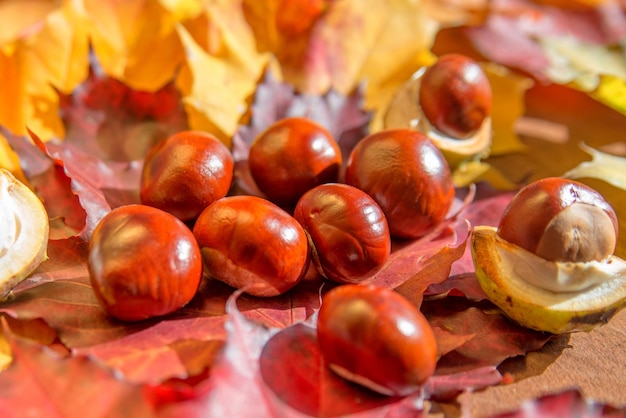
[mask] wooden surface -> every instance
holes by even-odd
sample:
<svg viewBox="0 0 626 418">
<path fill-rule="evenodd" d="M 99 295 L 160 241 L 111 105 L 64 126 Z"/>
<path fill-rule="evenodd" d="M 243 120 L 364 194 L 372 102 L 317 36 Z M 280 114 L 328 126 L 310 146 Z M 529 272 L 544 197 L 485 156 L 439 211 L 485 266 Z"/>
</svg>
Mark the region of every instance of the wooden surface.
<svg viewBox="0 0 626 418">
<path fill-rule="evenodd" d="M 622 311 L 607 324 L 589 333 L 576 333 L 559 337 L 550 342 L 539 351 L 530 353 L 526 356 L 512 359 L 501 366 L 500 371 L 510 374 L 515 379 L 513 383 L 491 387 L 479 392 L 462 394 L 459 398 L 460 406 L 446 409 L 445 416 L 454 417 L 487 417 L 495 414 L 519 409 L 524 401 L 574 388 L 579 389 L 585 398 L 617 407 L 626 408 L 626 311 Z"/>
</svg>

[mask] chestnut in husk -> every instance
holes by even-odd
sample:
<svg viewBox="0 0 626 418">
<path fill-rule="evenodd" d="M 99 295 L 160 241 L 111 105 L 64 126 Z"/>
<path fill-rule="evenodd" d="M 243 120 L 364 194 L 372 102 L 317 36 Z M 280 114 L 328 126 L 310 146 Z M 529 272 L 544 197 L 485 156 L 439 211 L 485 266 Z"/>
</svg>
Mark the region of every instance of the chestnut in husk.
<svg viewBox="0 0 626 418">
<path fill-rule="evenodd" d="M 492 94 L 489 80 L 477 62 L 463 54 L 447 54 L 439 57 L 435 63 L 427 68 L 422 76 L 419 94 L 419 104 L 424 114 L 435 128 L 450 137 L 461 139 L 470 137 L 478 131 L 487 117 L 491 114 L 492 100 Z"/>
<path fill-rule="evenodd" d="M 47 257 L 48 240 L 50 228 L 48 214 L 41 200 L 30 188 L 6 169 L 0 167 L 0 300 L 5 299 L 12 289 L 29 276 Z"/>
<path fill-rule="evenodd" d="M 626 306 L 626 262 L 613 254 L 617 243 L 618 224 L 615 212 L 609 203 L 596 191 L 581 183 L 563 178 L 553 177 L 539 180 L 528 185 L 518 192 L 505 209 L 498 227 L 476 226 L 472 235 L 472 253 L 479 283 L 489 298 L 511 318 L 529 328 L 556 333 L 561 333 L 592 329 L 606 322 L 619 310 Z"/>
<path fill-rule="evenodd" d="M 428 136 L 443 153 L 452 170 L 463 169 L 464 163 L 484 158 L 489 154 L 492 141 L 492 123 L 491 112 L 493 99 L 489 78 L 481 66 L 470 57 L 460 54 L 443 54 L 431 65 L 420 68 L 396 93 L 385 112 L 384 125 L 385 129 L 408 128 L 417 130 Z"/>
</svg>

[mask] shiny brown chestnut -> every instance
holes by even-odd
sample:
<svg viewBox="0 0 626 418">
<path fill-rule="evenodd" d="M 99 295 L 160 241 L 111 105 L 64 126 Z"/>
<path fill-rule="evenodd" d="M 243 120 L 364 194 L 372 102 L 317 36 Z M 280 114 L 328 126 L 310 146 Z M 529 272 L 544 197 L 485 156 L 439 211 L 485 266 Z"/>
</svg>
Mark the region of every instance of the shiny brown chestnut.
<svg viewBox="0 0 626 418">
<path fill-rule="evenodd" d="M 251 174 L 256 184 L 269 200 L 281 206 L 293 206 L 306 191 L 320 184 L 337 181 L 342 159 L 338 144 L 327 130 L 315 122 L 306 118 L 293 117 L 279 120 L 266 129 L 256 138 L 250 148 L 248 161 Z"/>
<path fill-rule="evenodd" d="M 193 233 L 200 247 L 204 264 L 210 276 L 231 286 L 243 290 L 250 295 L 267 297 L 282 294 L 289 290 L 301 280 L 307 270 L 309 262 L 309 249 L 306 234 L 301 225 L 291 215 L 267 200 L 256 196 L 241 195 L 222 198 L 209 205 L 199 216 L 193 228 Z"/>
<path fill-rule="evenodd" d="M 331 369 L 344 378 L 386 395 L 404 396 L 418 391 L 425 381 L 434 374 L 437 361 L 437 345 L 432 327 L 420 311 L 405 298 L 392 290 L 371 285 L 346 284 L 335 288 L 324 295 L 319 313 L 317 325 L 317 335 L 322 356 Z"/>
<path fill-rule="evenodd" d="M 369 195 L 357 188 L 345 184 L 329 183 L 315 187 L 304 194 L 295 206 L 294 217 L 301 223 L 311 240 L 313 259 L 318 270 L 325 278 L 341 283 L 356 283 L 364 281 L 376 272 L 383 265 L 390 255 L 391 243 L 388 225 L 384 214 L 378 205 Z"/>
<path fill-rule="evenodd" d="M 551 177 L 538 180 L 528 185 L 517 193 L 506 208 L 500 221 L 497 231 L 499 237 L 547 260 L 571 262 L 581 262 L 605 260 L 615 252 L 619 227 L 616 213 L 609 203 L 598 192 L 582 183 L 564 178 Z"/>
<path fill-rule="evenodd" d="M 113 209 L 99 223 L 90 237 L 87 263 L 92 287 L 98 300 L 111 316 L 126 321 L 136 321 L 171 313 L 187 304 L 196 293 L 202 276 L 202 259 L 197 243 L 191 231 L 182 221 L 170 214 L 159 209 L 143 205 L 129 205 Z"/>
<path fill-rule="evenodd" d="M 175 134 L 154 146 L 146 156 L 141 174 L 140 197 L 143 204 L 159 208 L 172 214 L 184 221 L 193 220 L 212 202 L 226 195 L 230 188 L 233 176 L 234 162 L 231 152 L 220 140 L 208 133 L 197 131 L 184 131 Z"/>
<path fill-rule="evenodd" d="M 406 129 L 381 130 L 364 138 L 355 146 L 348 160 L 345 175 L 345 182 L 364 191 L 376 201 L 383 211 L 387 219 L 391 235 L 400 238 L 417 238 L 422 236 L 435 226 L 443 221 L 452 204 L 455 193 L 449 166 L 441 152 L 428 137 L 417 131 Z"/>
<path fill-rule="evenodd" d="M 422 77 L 418 100 L 423 113 L 432 125 L 441 132 L 454 138 L 462 139 L 470 137 L 479 130 L 484 120 L 491 114 L 492 100 L 492 92 L 488 78 L 478 63 L 472 59 L 462 54 L 448 54 L 440 56 L 435 63 L 426 69 Z"/>
</svg>

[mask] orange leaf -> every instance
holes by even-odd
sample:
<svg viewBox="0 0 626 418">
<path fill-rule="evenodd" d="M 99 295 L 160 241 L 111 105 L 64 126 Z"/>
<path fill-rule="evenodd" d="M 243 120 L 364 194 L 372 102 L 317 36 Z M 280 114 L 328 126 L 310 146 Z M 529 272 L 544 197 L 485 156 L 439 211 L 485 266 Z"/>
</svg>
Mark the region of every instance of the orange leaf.
<svg viewBox="0 0 626 418">
<path fill-rule="evenodd" d="M 19 33 L 20 37 L 0 45 L 0 76 L 4 82 L 3 95 L 12 99 L 0 102 L 0 123 L 14 133 L 20 135 L 25 134 L 27 126 L 39 132 L 44 140 L 64 136 L 64 129 L 58 114 L 59 100 L 56 89 L 63 92 L 69 92 L 87 76 L 88 44 L 85 32 L 75 25 L 76 17 L 72 8 L 68 5 L 49 13 L 40 21 Z"/>
<path fill-rule="evenodd" d="M 0 168 L 4 168 L 8 170 L 17 178 L 23 183 L 28 184 L 28 183 L 22 171 L 20 164 L 19 157 L 13 150 L 9 144 L 5 136 L 0 133 Z"/>
<path fill-rule="evenodd" d="M 147 0 L 84 0 L 84 23 L 89 28 L 91 40 L 94 50 L 106 74 L 123 81 L 134 89 L 152 91 L 156 90 L 171 80 L 184 57 L 182 47 L 175 28 L 177 23 L 173 15 L 158 2 Z"/>
<path fill-rule="evenodd" d="M 272 52 L 278 59 L 286 81 L 294 85 L 299 92 L 319 94 L 333 88 L 343 94 L 348 94 L 363 80 L 367 82 L 366 101 L 367 106 L 376 109 L 383 107 L 396 89 L 415 71 L 422 56 L 428 54 L 434 37 L 436 25 L 427 15 L 421 3 L 407 0 L 394 0 L 383 2 L 375 0 L 349 0 L 328 2 L 323 9 L 310 13 L 305 17 L 310 27 L 300 31 L 280 31 L 278 23 L 282 14 L 284 1 L 259 2 L 255 0 L 244 0 L 246 15 L 253 29 L 260 49 Z"/>
<path fill-rule="evenodd" d="M 253 36 L 244 18 L 240 3 L 229 1 L 217 1 L 208 6 L 204 14 L 197 19 L 184 25 L 178 25 L 177 30 L 185 50 L 186 61 L 177 78 L 177 84 L 182 93 L 191 128 L 212 132 L 217 135 L 228 145 L 238 126 L 239 121 L 246 111 L 248 98 L 252 95 L 268 61 L 268 56 L 257 52 Z"/>
</svg>

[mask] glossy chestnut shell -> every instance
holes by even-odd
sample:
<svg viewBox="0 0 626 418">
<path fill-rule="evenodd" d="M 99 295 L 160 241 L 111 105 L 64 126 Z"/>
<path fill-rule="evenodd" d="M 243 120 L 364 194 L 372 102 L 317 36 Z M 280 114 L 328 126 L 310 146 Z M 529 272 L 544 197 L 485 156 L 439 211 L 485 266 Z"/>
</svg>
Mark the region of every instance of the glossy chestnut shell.
<svg viewBox="0 0 626 418">
<path fill-rule="evenodd" d="M 306 191 L 320 184 L 337 181 L 342 161 L 341 152 L 337 143 L 330 133 L 323 127 L 309 119 L 293 117 L 279 120 L 266 129 L 256 138 L 250 148 L 248 161 L 251 174 L 259 189 L 273 202 L 281 206 L 293 206 Z"/>
<path fill-rule="evenodd" d="M 89 242 L 88 267 L 91 282 L 95 295 L 104 308 L 114 317 L 126 321 L 137 321 L 170 313 L 186 305 L 196 293 L 202 276 L 202 260 L 196 240 L 187 226 L 174 216 L 159 209 L 143 205 L 128 205 L 114 209 L 101 220 L 95 229 Z"/>
<path fill-rule="evenodd" d="M 317 322 L 317 335 L 322 355 L 328 365 L 340 375 L 386 395 L 407 395 L 416 391 L 434 372 L 437 360 L 437 345 L 433 331 L 428 321 L 418 309 L 402 296 L 392 290 L 369 285 L 348 284 L 331 289 L 323 298 Z"/>
<path fill-rule="evenodd" d="M 145 159 L 141 175 L 140 196 L 142 203 L 169 212 L 184 221 L 193 220 L 212 202 L 226 195 L 230 188 L 233 176 L 234 162 L 231 152 L 219 139 L 208 133 L 197 131 L 184 131 L 175 134 L 154 146 L 148 153 Z"/>
<path fill-rule="evenodd" d="M 417 131 L 406 129 L 381 130 L 364 138 L 355 146 L 348 160 L 345 175 L 345 182 L 364 191 L 378 203 L 387 218 L 391 235 L 400 238 L 418 238 L 443 221 L 452 204 L 455 193 L 449 166 L 441 152 L 428 137 Z"/>
<path fill-rule="evenodd" d="M 448 54 L 442 56 L 432 65 L 426 69 L 422 77 L 418 100 L 424 114 L 431 124 L 441 132 L 451 137 L 461 139 L 470 137 L 477 132 L 486 118 L 491 114 L 492 100 L 492 92 L 488 78 L 478 63 L 472 59 L 462 54 Z"/>
<path fill-rule="evenodd" d="M 294 215 L 307 232 L 313 245 L 313 259 L 320 274 L 329 279 L 341 283 L 358 283 L 368 278 L 380 268 L 388 258 L 391 250 L 391 243 L 388 225 L 384 214 L 378 205 L 369 195 L 357 188 L 345 184 L 329 183 L 314 188 L 303 195 L 296 205 Z"/>
<path fill-rule="evenodd" d="M 521 189 L 513 198 L 504 211 L 497 230 L 497 235 L 504 240 L 523 248 L 547 260 L 558 261 L 584 262 L 594 260 L 604 260 L 615 252 L 619 227 L 616 212 L 601 194 L 583 183 L 558 177 L 550 177 L 533 182 Z"/>
<path fill-rule="evenodd" d="M 293 216 L 267 200 L 259 197 L 242 195 L 222 198 L 207 207 L 198 218 L 192 231 L 199 244 L 207 272 L 214 278 L 254 296 L 274 296 L 286 292 L 299 282 L 306 272 L 309 262 L 309 251 L 306 233 Z"/>
</svg>

